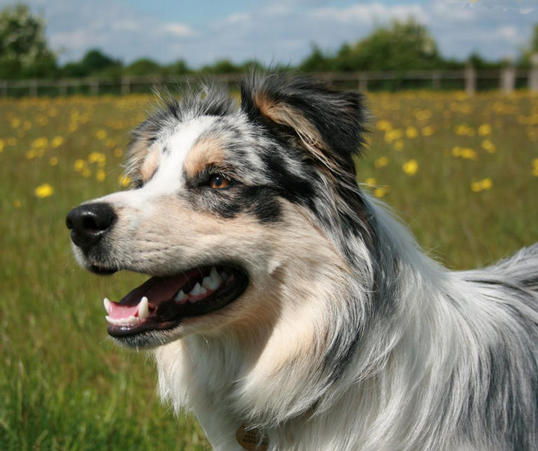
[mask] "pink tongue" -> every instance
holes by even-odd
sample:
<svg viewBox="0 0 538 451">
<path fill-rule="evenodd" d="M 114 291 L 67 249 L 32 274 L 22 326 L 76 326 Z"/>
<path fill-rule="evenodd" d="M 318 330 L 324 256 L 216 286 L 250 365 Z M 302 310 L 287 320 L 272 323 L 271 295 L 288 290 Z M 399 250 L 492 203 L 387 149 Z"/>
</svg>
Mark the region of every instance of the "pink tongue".
<svg viewBox="0 0 538 451">
<path fill-rule="evenodd" d="M 117 319 L 126 318 L 130 316 L 137 316 L 138 305 L 142 297 L 146 295 L 150 306 L 156 307 L 161 303 L 170 300 L 188 281 L 191 276 L 195 276 L 199 274 L 198 270 L 195 270 L 172 277 L 152 277 L 141 285 L 133 290 L 123 297 L 119 303 L 111 303 L 109 312 L 108 313 L 111 318 Z"/>
</svg>

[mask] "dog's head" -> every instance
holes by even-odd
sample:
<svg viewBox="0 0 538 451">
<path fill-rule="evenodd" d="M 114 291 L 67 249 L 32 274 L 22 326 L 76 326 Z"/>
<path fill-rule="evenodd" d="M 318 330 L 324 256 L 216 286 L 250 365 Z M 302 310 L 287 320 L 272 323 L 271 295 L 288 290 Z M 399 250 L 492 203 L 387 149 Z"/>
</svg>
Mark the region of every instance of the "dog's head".
<svg viewBox="0 0 538 451">
<path fill-rule="evenodd" d="M 128 270 L 151 275 L 149 280 L 129 293 L 118 304 L 105 300 L 110 335 L 132 346 L 156 346 L 191 333 L 217 333 L 230 327 L 236 330 L 251 331 L 277 322 L 282 310 L 295 308 L 295 318 L 299 321 L 309 308 L 301 306 L 304 299 L 332 296 L 334 290 L 345 285 L 335 279 L 349 272 L 348 261 L 352 249 L 346 246 L 346 236 L 364 227 L 360 192 L 356 187 L 353 157 L 360 145 L 362 112 L 358 94 L 338 92 L 310 79 L 272 75 L 263 77 L 252 76 L 242 84 L 240 108 L 219 89 L 210 88 L 196 95 L 184 96 L 181 101 L 171 100 L 136 129 L 130 147 L 127 174 L 133 181 L 133 188 L 90 201 L 72 210 L 67 217 L 75 254 L 80 264 L 97 274 Z"/>
</svg>

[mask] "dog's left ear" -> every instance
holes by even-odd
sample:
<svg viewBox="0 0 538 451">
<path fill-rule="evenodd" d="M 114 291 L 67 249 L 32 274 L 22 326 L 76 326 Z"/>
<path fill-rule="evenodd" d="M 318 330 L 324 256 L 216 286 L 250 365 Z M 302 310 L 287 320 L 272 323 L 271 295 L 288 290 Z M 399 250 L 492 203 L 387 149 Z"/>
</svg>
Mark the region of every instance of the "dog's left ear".
<svg viewBox="0 0 538 451">
<path fill-rule="evenodd" d="M 241 88 L 241 108 L 253 122 L 263 123 L 279 140 L 284 140 L 289 144 L 300 147 L 306 151 L 307 155 L 333 172 L 354 172 L 353 155 L 358 152 L 362 140 L 363 124 L 363 114 L 360 95 L 355 92 L 342 92 L 331 89 L 321 82 L 308 78 L 277 74 L 265 76 L 252 76 L 243 82 Z"/>
</svg>

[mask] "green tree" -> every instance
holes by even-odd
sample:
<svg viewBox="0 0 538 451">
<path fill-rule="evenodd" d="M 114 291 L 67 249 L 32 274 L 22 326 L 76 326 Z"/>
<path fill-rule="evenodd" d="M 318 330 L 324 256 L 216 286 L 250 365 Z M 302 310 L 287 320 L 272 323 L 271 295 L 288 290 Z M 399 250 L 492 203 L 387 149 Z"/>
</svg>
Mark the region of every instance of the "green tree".
<svg viewBox="0 0 538 451">
<path fill-rule="evenodd" d="M 531 58 L 533 58 L 533 55 L 538 55 L 538 22 L 534 27 L 533 34 L 530 40 L 528 47 L 523 49 L 521 53 L 520 62 L 519 60 L 520 65 L 527 68 L 531 66 Z"/>
<path fill-rule="evenodd" d="M 161 74 L 163 72 L 163 68 L 156 62 L 148 58 L 141 58 L 134 61 L 129 65 L 125 68 L 124 73 L 128 75 L 135 76 L 145 76 Z"/>
<path fill-rule="evenodd" d="M 38 77 L 51 76 L 55 75 L 57 70 L 56 56 L 48 48 L 44 33 L 45 28 L 43 19 L 32 14 L 27 5 L 19 4 L 14 6 L 7 6 L 0 13 L 0 78 Z"/>
</svg>

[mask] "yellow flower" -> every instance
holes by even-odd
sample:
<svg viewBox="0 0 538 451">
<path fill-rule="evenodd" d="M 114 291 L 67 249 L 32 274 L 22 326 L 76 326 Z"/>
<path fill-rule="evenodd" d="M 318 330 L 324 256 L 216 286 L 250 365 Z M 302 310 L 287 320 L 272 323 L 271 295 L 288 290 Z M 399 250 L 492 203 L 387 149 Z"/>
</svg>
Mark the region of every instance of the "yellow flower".
<svg viewBox="0 0 538 451">
<path fill-rule="evenodd" d="M 378 130 L 387 131 L 392 129 L 392 126 L 390 122 L 386 120 L 381 120 L 377 122 L 376 127 Z"/>
<path fill-rule="evenodd" d="M 370 187 L 373 187 L 376 183 L 376 179 L 372 177 L 370 177 L 365 180 L 365 184 Z"/>
<path fill-rule="evenodd" d="M 90 177 L 92 173 L 90 169 L 86 167 L 81 171 L 82 176 L 86 178 L 88 178 Z"/>
<path fill-rule="evenodd" d="M 105 180 L 106 176 L 106 174 L 104 170 L 103 169 L 99 169 L 96 174 L 96 177 L 97 181 L 101 182 Z"/>
<path fill-rule="evenodd" d="M 33 159 L 37 157 L 37 152 L 35 150 L 31 149 L 25 153 L 25 158 L 29 160 Z"/>
<path fill-rule="evenodd" d="M 22 204 L 20 200 L 17 199 L 13 201 L 13 207 L 19 209 L 17 208 L 21 208 Z"/>
<path fill-rule="evenodd" d="M 52 156 L 49 160 L 49 164 L 52 166 L 54 166 L 58 165 L 58 157 L 54 156 Z"/>
<path fill-rule="evenodd" d="M 481 124 L 478 130 L 478 134 L 481 136 L 485 136 L 491 134 L 492 129 L 490 124 Z"/>
<path fill-rule="evenodd" d="M 412 159 L 403 164 L 402 168 L 405 173 L 409 175 L 415 175 L 418 170 L 418 162 L 414 159 Z"/>
<path fill-rule="evenodd" d="M 96 132 L 96 137 L 100 140 L 104 140 L 107 136 L 107 131 L 103 129 L 101 129 Z"/>
<path fill-rule="evenodd" d="M 471 185 L 471 190 L 474 192 L 479 192 L 485 190 L 489 190 L 492 186 L 492 180 L 489 178 L 484 178 L 484 179 L 472 182 Z"/>
<path fill-rule="evenodd" d="M 457 135 L 466 136 L 474 136 L 475 134 L 474 129 L 471 127 L 465 124 L 461 124 L 455 127 L 455 132 Z"/>
<path fill-rule="evenodd" d="M 88 157 L 88 161 L 91 163 L 97 163 L 101 166 L 105 164 L 106 160 L 106 156 L 104 153 L 98 152 L 91 152 Z"/>
<path fill-rule="evenodd" d="M 14 118 L 10 121 L 12 129 L 13 128 L 18 128 L 21 124 L 21 120 L 17 118 Z"/>
<path fill-rule="evenodd" d="M 432 114 L 431 111 L 427 110 L 418 110 L 420 111 L 416 111 L 415 116 L 417 120 L 422 121 L 426 120 L 430 118 Z"/>
<path fill-rule="evenodd" d="M 113 152 L 115 157 L 119 157 L 118 158 L 123 156 L 123 149 L 118 147 L 116 148 L 115 148 Z"/>
<path fill-rule="evenodd" d="M 74 167 L 75 171 L 80 172 L 86 167 L 86 161 L 81 159 L 76 159 L 74 163 Z"/>
<path fill-rule="evenodd" d="M 0 152 L 2 152 L 4 150 L 5 144 L 3 140 L 1 138 L 0 141 Z"/>
<path fill-rule="evenodd" d="M 430 126 L 426 126 L 422 128 L 422 135 L 426 137 L 427 137 L 431 136 L 434 132 L 433 128 Z"/>
<path fill-rule="evenodd" d="M 64 143 L 64 138 L 61 136 L 57 136 L 52 139 L 52 143 L 51 143 L 53 148 L 56 148 L 60 146 Z"/>
<path fill-rule="evenodd" d="M 469 148 L 463 148 L 461 151 L 461 157 L 465 159 L 470 159 L 475 160 L 477 159 L 477 155 L 475 151 L 473 149 Z"/>
<path fill-rule="evenodd" d="M 379 198 L 381 198 L 385 196 L 389 191 L 389 188 L 387 187 L 379 187 L 374 190 L 374 195 Z"/>
<path fill-rule="evenodd" d="M 394 143 L 394 149 L 397 151 L 402 151 L 404 147 L 404 142 L 401 140 L 399 140 Z"/>
<path fill-rule="evenodd" d="M 415 138 L 418 136 L 418 132 L 416 128 L 412 126 L 411 126 L 406 129 L 406 136 L 411 139 Z"/>
<path fill-rule="evenodd" d="M 118 181 L 121 187 L 127 187 L 130 185 L 131 181 L 129 177 L 125 175 L 123 175 L 119 177 Z"/>
<path fill-rule="evenodd" d="M 50 184 L 46 183 L 35 188 L 34 193 L 38 198 L 45 198 L 50 196 L 53 194 L 54 190 Z"/>
<path fill-rule="evenodd" d="M 535 158 L 533 161 L 533 168 L 532 172 L 534 176 L 538 176 L 538 158 Z"/>
<path fill-rule="evenodd" d="M 34 140 L 33 140 L 32 144 L 32 148 L 44 148 L 48 146 L 48 141 L 47 137 L 41 137 Z"/>
<path fill-rule="evenodd" d="M 484 149 L 490 153 L 495 153 L 496 149 L 495 145 L 488 139 L 486 139 L 482 141 L 481 145 L 483 149 Z"/>
<path fill-rule="evenodd" d="M 379 168 L 387 166 L 389 161 L 386 155 L 375 160 L 374 164 L 376 168 Z"/>
<path fill-rule="evenodd" d="M 403 131 L 399 129 L 392 129 L 394 130 L 390 130 L 386 131 L 385 135 L 384 140 L 389 143 L 395 140 L 401 139 L 403 136 Z"/>
</svg>

